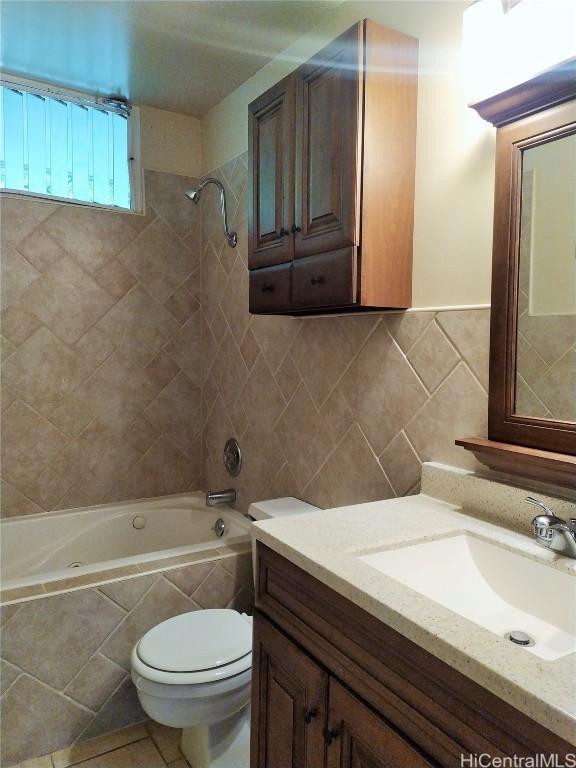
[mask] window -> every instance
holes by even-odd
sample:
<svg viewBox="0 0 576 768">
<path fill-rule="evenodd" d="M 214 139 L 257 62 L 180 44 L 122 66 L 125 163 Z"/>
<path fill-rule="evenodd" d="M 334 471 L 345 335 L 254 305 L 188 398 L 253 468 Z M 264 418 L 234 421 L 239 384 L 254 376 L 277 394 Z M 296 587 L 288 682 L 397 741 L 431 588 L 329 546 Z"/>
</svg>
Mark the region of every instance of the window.
<svg viewBox="0 0 576 768">
<path fill-rule="evenodd" d="M 136 164 L 132 150 L 137 129 L 136 116 L 129 106 L 119 101 L 62 92 L 33 83 L 2 78 L 0 82 L 0 188 L 7 191 L 107 207 L 140 210 L 140 195 Z"/>
</svg>

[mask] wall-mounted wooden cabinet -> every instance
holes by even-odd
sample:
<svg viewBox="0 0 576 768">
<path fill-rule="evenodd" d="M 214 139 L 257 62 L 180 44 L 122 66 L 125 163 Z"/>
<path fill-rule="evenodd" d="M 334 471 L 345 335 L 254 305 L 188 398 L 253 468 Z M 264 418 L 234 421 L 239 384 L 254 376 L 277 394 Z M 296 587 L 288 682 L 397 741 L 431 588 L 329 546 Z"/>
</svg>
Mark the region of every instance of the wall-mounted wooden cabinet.
<svg viewBox="0 0 576 768">
<path fill-rule="evenodd" d="M 249 108 L 249 235 L 250 311 L 254 313 L 302 314 L 315 312 L 410 307 L 411 301 L 417 82 L 417 40 L 364 19 L 331 43 L 320 53 L 254 101 Z"/>
</svg>

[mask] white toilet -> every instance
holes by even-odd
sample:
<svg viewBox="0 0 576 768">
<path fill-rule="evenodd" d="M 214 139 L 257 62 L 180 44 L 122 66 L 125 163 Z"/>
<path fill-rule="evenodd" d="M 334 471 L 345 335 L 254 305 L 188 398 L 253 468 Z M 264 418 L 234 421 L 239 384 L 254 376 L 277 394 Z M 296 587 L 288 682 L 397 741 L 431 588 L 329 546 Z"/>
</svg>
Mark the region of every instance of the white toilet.
<svg viewBox="0 0 576 768">
<path fill-rule="evenodd" d="M 206 609 L 183 614 L 164 621 L 147 632 L 134 647 L 132 653 L 132 676 L 141 705 L 150 718 L 165 725 L 183 729 L 181 747 L 183 754 L 194 768 L 249 768 L 249 712 L 252 652 L 252 618 L 229 609 Z M 278 517 L 312 511 L 318 508 L 289 497 L 255 503 L 250 506 L 249 515 L 256 520 Z"/>
</svg>

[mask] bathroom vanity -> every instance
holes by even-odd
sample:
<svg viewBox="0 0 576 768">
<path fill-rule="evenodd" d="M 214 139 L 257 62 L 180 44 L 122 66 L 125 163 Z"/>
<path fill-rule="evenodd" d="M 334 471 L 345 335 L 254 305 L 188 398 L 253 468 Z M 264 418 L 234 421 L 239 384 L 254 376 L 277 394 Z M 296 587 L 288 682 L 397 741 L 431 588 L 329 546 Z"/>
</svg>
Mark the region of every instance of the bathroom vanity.
<svg viewBox="0 0 576 768">
<path fill-rule="evenodd" d="M 519 536 L 463 515 L 457 506 L 422 496 L 304 515 L 297 521 L 276 521 L 257 525 L 257 586 L 253 659 L 252 768 L 317 768 L 399 766 L 461 766 L 461 755 L 486 754 L 496 757 L 556 753 L 560 757 L 576 752 L 576 729 L 573 674 L 575 653 L 567 653 L 553 660 L 544 660 L 425 598 L 367 565 L 374 556 L 358 554 L 414 542 L 446 540 L 467 530 L 473 535 L 489 536 L 506 548 Z M 568 601 L 576 586 L 576 571 L 569 566 L 562 573 L 569 581 Z M 534 554 L 531 541 L 520 557 L 527 560 Z M 333 529 L 327 528 L 327 515 L 336 515 Z"/>
</svg>

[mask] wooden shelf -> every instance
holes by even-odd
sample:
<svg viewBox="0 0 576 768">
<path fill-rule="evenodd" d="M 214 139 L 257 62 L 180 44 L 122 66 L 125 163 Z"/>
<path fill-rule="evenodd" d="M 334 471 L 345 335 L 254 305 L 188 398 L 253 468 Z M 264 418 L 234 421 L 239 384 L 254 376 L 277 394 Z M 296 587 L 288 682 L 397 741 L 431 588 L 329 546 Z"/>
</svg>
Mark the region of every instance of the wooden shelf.
<svg viewBox="0 0 576 768">
<path fill-rule="evenodd" d="M 473 452 L 478 461 L 497 471 L 522 476 L 529 479 L 563 486 L 576 490 L 576 456 L 537 449 L 476 437 L 455 440 L 455 444 Z"/>
</svg>

